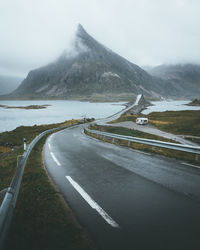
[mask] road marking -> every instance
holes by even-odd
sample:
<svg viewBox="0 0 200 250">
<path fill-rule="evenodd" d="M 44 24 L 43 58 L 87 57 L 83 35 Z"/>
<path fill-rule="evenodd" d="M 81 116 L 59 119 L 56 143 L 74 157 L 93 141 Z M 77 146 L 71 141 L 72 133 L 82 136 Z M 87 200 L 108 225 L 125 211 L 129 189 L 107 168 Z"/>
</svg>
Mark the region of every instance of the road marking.
<svg viewBox="0 0 200 250">
<path fill-rule="evenodd" d="M 186 163 L 182 162 L 182 164 L 196 168 L 200 169 L 200 166 L 198 166 Z"/>
<path fill-rule="evenodd" d="M 49 142 L 48 145 L 48 146 L 51 152 L 51 146 Z"/>
<path fill-rule="evenodd" d="M 50 152 L 51 155 L 54 161 L 55 161 L 58 166 L 62 166 L 61 165 L 60 163 L 52 152 Z"/>
<path fill-rule="evenodd" d="M 84 191 L 82 187 L 69 176 L 65 176 L 66 178 L 76 190 L 90 206 L 98 212 L 107 223 L 113 227 L 114 227 L 118 228 L 119 226 L 103 209 Z"/>
<path fill-rule="evenodd" d="M 143 154 L 151 156 L 150 155 L 152 154 L 144 152 L 139 150 L 137 150 L 130 148 L 132 151 Z"/>
<path fill-rule="evenodd" d="M 49 138 L 49 143 L 51 140 L 53 135 L 50 135 Z"/>
</svg>

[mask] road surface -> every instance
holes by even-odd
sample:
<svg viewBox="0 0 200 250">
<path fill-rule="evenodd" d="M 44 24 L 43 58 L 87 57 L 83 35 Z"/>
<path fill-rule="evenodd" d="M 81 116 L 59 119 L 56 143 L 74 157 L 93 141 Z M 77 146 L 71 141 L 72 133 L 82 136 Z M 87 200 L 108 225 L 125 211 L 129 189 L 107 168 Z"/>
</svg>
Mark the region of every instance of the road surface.
<svg viewBox="0 0 200 250">
<path fill-rule="evenodd" d="M 134 249 L 139 250 L 196 250 L 200 249 L 200 171 L 199 166 L 191 165 L 164 157 L 144 153 L 99 141 L 84 134 L 82 126 L 76 126 L 51 135 L 46 142 L 44 150 L 45 165 L 49 174 L 72 209 L 81 225 L 86 228 L 98 249 L 109 250 L 130 250 Z"/>
</svg>

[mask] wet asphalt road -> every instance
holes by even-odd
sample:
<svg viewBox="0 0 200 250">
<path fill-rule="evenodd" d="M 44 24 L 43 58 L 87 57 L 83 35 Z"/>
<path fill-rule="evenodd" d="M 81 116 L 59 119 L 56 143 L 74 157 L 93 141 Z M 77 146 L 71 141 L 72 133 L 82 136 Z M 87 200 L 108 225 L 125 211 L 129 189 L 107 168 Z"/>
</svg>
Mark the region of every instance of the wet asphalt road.
<svg viewBox="0 0 200 250">
<path fill-rule="evenodd" d="M 200 169 L 190 166 L 185 165 L 178 161 L 164 157 L 142 153 L 129 149 L 105 143 L 89 137 L 83 133 L 81 126 L 56 133 L 49 137 L 45 145 L 44 154 L 46 167 L 53 180 L 74 212 L 80 223 L 86 228 L 98 249 L 112 250 L 133 250 L 131 249 L 141 250 L 146 249 L 151 250 L 196 250 L 200 249 Z"/>
</svg>

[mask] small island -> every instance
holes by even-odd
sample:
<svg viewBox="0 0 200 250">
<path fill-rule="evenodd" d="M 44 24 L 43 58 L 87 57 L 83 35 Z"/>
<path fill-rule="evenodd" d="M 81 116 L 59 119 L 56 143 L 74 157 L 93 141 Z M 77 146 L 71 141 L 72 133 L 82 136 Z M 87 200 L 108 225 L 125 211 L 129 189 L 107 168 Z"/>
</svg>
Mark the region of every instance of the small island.
<svg viewBox="0 0 200 250">
<path fill-rule="evenodd" d="M 188 104 L 186 105 L 191 106 L 200 106 L 200 99 L 195 99 Z"/>
<path fill-rule="evenodd" d="M 47 106 L 52 106 L 47 104 L 46 104 L 44 105 L 35 105 L 21 106 L 14 106 L 0 105 L 0 108 L 11 109 L 28 109 L 26 110 L 31 109 L 43 109 L 49 107 Z"/>
</svg>

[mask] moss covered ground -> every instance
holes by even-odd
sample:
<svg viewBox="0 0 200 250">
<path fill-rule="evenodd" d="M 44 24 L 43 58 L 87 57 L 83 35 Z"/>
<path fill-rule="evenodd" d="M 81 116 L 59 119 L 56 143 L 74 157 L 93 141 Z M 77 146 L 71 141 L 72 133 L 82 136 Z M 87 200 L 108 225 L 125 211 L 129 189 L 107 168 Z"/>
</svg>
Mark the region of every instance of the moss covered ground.
<svg viewBox="0 0 200 250">
<path fill-rule="evenodd" d="M 42 250 L 46 249 L 51 250 L 62 250 L 66 249 L 73 250 L 86 250 L 95 249 L 89 238 L 87 233 L 77 222 L 74 216 L 60 194 L 52 185 L 43 166 L 42 153 L 43 146 L 46 138 L 43 138 L 36 144 L 29 157 L 25 170 L 19 195 L 16 206 L 7 243 L 6 250 Z M 20 127 L 13 131 L 2 133 L 0 139 L 0 144 L 9 143 L 15 146 L 14 150 L 10 152 L 7 156 L 0 159 L 0 190 L 8 187 L 16 168 L 16 163 L 17 155 L 21 154 L 23 150 L 22 143 L 24 137 L 26 137 L 29 143 L 36 135 L 49 128 L 70 125 L 78 121 L 73 120 L 60 124 L 26 127 Z"/>
<path fill-rule="evenodd" d="M 159 129 L 164 131 L 178 135 L 184 135 L 195 136 L 200 137 L 200 110 L 188 110 L 184 111 L 173 111 L 157 112 L 153 112 L 147 115 L 140 114 L 138 115 L 134 115 L 122 116 L 118 119 L 112 122 L 113 123 L 127 121 L 131 121 L 135 122 L 136 118 L 139 117 L 146 117 L 149 119 L 149 123 L 153 125 Z"/>
</svg>

